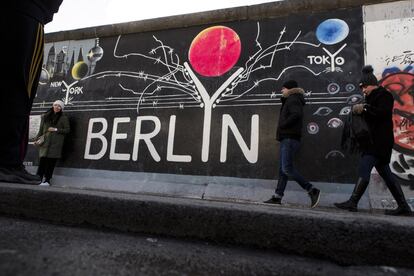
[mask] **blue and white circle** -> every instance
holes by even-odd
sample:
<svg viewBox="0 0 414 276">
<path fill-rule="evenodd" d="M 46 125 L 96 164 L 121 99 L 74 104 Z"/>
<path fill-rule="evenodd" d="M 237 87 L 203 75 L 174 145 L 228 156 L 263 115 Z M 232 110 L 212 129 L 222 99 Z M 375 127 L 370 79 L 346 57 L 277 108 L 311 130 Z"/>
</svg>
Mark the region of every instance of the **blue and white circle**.
<svg viewBox="0 0 414 276">
<path fill-rule="evenodd" d="M 324 21 L 317 27 L 316 34 L 317 37 L 320 42 L 327 45 L 331 45 L 339 43 L 347 37 L 349 33 L 349 28 L 348 24 L 344 21 L 340 19 L 328 19 Z"/>
</svg>

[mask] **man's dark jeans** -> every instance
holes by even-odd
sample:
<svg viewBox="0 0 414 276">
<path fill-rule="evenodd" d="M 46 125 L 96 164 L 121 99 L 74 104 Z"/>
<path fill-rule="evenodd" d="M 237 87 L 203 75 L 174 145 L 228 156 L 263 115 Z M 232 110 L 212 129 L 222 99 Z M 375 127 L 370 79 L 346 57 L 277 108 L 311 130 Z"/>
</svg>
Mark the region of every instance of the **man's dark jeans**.
<svg viewBox="0 0 414 276">
<path fill-rule="evenodd" d="M 287 182 L 289 177 L 296 181 L 301 187 L 307 191 L 310 191 L 312 187 L 312 184 L 305 180 L 293 166 L 293 161 L 296 153 L 300 147 L 300 142 L 295 139 L 285 138 L 280 142 L 279 159 L 279 178 L 277 187 L 275 193 L 281 197 L 283 197 Z"/>
</svg>

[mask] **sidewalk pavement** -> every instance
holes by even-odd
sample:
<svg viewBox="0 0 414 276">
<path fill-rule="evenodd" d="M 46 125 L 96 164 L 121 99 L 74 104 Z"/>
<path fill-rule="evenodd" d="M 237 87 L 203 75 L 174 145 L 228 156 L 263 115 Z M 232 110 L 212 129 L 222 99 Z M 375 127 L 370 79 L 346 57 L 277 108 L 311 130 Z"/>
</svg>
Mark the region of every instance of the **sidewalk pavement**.
<svg viewBox="0 0 414 276">
<path fill-rule="evenodd" d="M 130 185 L 125 183 L 126 176 L 120 173 L 117 182 L 107 176 L 100 179 L 95 178 L 96 183 L 86 176 L 57 175 L 51 187 L 45 187 L 0 183 L 0 213 L 4 215 L 22 217 L 72 225 L 89 225 L 95 227 L 102 227 L 124 231 L 206 240 L 214 242 L 256 247 L 273 250 L 283 253 L 326 259 L 345 265 L 381 265 L 413 268 L 414 250 L 414 217 L 395 217 L 382 215 L 370 202 L 375 202 L 377 198 L 370 199 L 370 191 L 361 202 L 362 212 L 352 213 L 330 208 L 334 201 L 346 200 L 352 190 L 352 185 L 340 184 L 316 183 L 322 190 L 320 206 L 315 209 L 309 209 L 309 200 L 304 192 L 296 189 L 294 183 L 289 183 L 290 188 L 284 198 L 287 204 L 278 206 L 260 203 L 268 198 L 273 190 L 264 182 L 258 180 L 254 185 L 250 185 L 253 181 L 236 185 L 226 183 L 229 179 L 222 179 L 222 183 L 204 183 L 193 180 L 193 184 L 168 183 L 151 180 L 151 174 L 142 182 L 135 180 L 136 191 L 123 191 Z M 101 190 L 111 183 L 112 191 L 97 191 L 98 183 Z"/>
<path fill-rule="evenodd" d="M 185 175 L 128 172 L 82 169 L 57 168 L 51 183 L 55 187 L 60 187 L 120 192 L 188 198 L 204 199 L 231 202 L 259 203 L 269 199 L 274 192 L 277 181 L 261 179 L 246 179 L 231 177 L 225 177 Z M 383 213 L 385 209 L 396 209 L 397 204 L 381 179 L 377 174 L 373 174 L 366 193 L 362 197 L 358 206 L 359 210 L 366 212 Z M 354 187 L 354 183 L 342 183 L 312 182 L 321 192 L 319 207 L 328 208 L 335 208 L 333 204 L 337 202 L 342 202 L 349 199 Z M 310 205 L 310 199 L 306 192 L 294 181 L 288 181 L 282 204 L 294 207 L 306 207 Z M 404 194 L 414 210 L 414 191 L 403 186 Z M 35 172 L 37 167 L 27 167 L 28 171 Z"/>
</svg>

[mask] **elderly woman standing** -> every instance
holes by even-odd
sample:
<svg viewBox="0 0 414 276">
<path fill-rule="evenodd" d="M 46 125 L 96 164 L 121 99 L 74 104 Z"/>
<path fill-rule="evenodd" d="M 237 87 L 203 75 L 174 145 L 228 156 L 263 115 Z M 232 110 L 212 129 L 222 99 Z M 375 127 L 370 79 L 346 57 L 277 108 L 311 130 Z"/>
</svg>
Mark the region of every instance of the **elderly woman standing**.
<svg viewBox="0 0 414 276">
<path fill-rule="evenodd" d="M 53 103 L 52 108 L 47 111 L 42 117 L 39 131 L 36 138 L 44 135 L 44 142 L 40 145 L 38 145 L 39 149 L 39 155 L 40 159 L 37 173 L 41 178 L 43 180 L 40 186 L 50 186 L 50 183 L 57 160 L 61 157 L 64 140 L 65 135 L 70 132 L 70 127 L 68 118 L 63 114 L 64 104 L 62 101 L 58 100 Z"/>
</svg>

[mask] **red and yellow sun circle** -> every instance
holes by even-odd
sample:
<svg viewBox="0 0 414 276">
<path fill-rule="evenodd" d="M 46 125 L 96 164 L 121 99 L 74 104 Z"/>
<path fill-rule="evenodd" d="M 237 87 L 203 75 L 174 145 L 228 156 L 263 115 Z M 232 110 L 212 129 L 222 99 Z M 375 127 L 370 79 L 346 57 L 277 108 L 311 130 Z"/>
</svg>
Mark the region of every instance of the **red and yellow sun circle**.
<svg viewBox="0 0 414 276">
<path fill-rule="evenodd" d="M 241 44 L 240 39 L 237 33 L 229 27 L 221 26 L 215 26 L 203 30 L 192 41 L 189 52 L 189 60 L 194 70 L 201 75 L 211 77 L 220 76 L 229 71 L 237 62 L 240 56 L 241 50 Z"/>
</svg>

